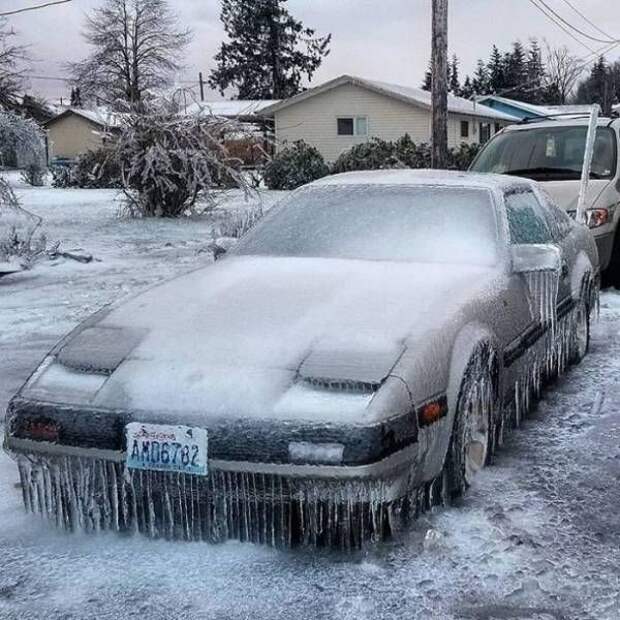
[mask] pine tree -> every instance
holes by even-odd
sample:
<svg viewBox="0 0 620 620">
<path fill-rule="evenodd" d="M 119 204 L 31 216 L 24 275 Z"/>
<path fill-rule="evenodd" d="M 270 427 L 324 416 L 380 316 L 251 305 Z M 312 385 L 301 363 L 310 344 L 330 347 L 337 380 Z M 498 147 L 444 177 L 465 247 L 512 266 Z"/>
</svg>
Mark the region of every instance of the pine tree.
<svg viewBox="0 0 620 620">
<path fill-rule="evenodd" d="M 468 74 L 465 79 L 461 88 L 460 96 L 464 98 L 470 99 L 475 95 L 474 90 L 471 79 Z"/>
<path fill-rule="evenodd" d="M 452 58 L 452 62 L 450 66 L 448 87 L 450 92 L 456 96 L 460 96 L 461 92 L 461 87 L 459 77 L 459 62 L 455 53 Z"/>
<path fill-rule="evenodd" d="M 593 104 L 598 103 L 601 107 L 605 115 L 611 114 L 612 106 L 615 98 L 614 91 L 614 75 L 603 56 L 601 56 L 593 66 L 589 77 L 579 84 L 577 92 L 577 102 L 584 104 Z"/>
<path fill-rule="evenodd" d="M 536 39 L 531 39 L 530 46 L 527 54 L 526 67 L 526 84 L 524 84 L 523 100 L 530 103 L 539 104 L 544 103 L 545 93 L 544 94 L 545 74 L 545 69 L 543 61 L 541 48 Z"/>
<path fill-rule="evenodd" d="M 490 82 L 487 68 L 484 62 L 480 59 L 478 62 L 473 81 L 473 89 L 475 94 L 480 95 L 484 95 L 489 94 L 490 88 Z"/>
<path fill-rule="evenodd" d="M 509 97 L 522 100 L 527 96 L 527 74 L 526 55 L 522 44 L 518 41 L 516 41 L 511 52 L 506 53 L 505 58 L 505 68 L 506 88 L 510 90 Z"/>
<path fill-rule="evenodd" d="M 489 85 L 491 92 L 498 93 L 505 89 L 506 82 L 505 77 L 505 65 L 504 60 L 499 50 L 496 45 L 493 45 L 490 59 L 487 68 L 489 79 Z"/>
<path fill-rule="evenodd" d="M 79 108 L 83 107 L 80 87 L 78 86 L 71 89 L 70 106 L 72 107 Z"/>
<path fill-rule="evenodd" d="M 425 73 L 424 80 L 422 84 L 422 89 L 430 92 L 432 89 L 432 60 L 429 60 L 428 70 Z"/>
<path fill-rule="evenodd" d="M 209 76 L 209 85 L 222 93 L 230 87 L 237 89 L 236 96 L 241 99 L 280 99 L 290 97 L 300 92 L 302 80 L 305 75 L 309 82 L 329 51 L 331 35 L 317 36 L 314 29 L 308 28 L 290 14 L 285 6 L 286 0 L 222 0 L 221 20 L 228 37 L 215 57 L 218 66 Z"/>
</svg>

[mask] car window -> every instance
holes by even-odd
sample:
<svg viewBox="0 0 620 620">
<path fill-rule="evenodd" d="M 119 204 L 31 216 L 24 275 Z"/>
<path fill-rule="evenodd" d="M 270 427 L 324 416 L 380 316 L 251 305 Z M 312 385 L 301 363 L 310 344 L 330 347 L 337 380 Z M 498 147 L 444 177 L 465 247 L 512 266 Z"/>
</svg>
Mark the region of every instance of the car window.
<svg viewBox="0 0 620 620">
<path fill-rule="evenodd" d="M 498 232 L 494 202 L 490 191 L 476 188 L 391 185 L 344 185 L 307 187 L 289 196 L 238 244 L 236 253 L 247 255 L 332 258 L 483 265 L 497 264 Z"/>
<path fill-rule="evenodd" d="M 526 190 L 507 193 L 505 199 L 511 244 L 543 244 L 552 242 L 551 232 L 541 213 L 541 207 L 534 193 Z"/>
<path fill-rule="evenodd" d="M 549 195 L 545 191 L 541 191 L 542 200 L 541 205 L 543 209 L 554 239 L 559 240 L 563 239 L 571 230 L 572 222 L 566 211 L 557 205 Z"/>
</svg>

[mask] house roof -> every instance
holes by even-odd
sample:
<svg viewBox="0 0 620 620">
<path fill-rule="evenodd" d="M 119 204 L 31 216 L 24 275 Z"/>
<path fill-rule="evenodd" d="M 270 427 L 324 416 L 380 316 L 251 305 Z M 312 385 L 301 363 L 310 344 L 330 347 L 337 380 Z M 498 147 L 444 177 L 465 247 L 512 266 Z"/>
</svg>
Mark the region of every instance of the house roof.
<svg viewBox="0 0 620 620">
<path fill-rule="evenodd" d="M 117 128 L 121 126 L 124 115 L 119 113 L 111 112 L 107 108 L 101 107 L 94 110 L 90 110 L 78 108 L 68 108 L 45 123 L 44 126 L 48 127 L 58 121 L 71 115 L 76 115 L 85 119 L 102 128 Z"/>
<path fill-rule="evenodd" d="M 293 97 L 262 109 L 262 115 L 271 115 L 283 109 L 317 95 L 346 84 L 352 84 L 389 97 L 397 99 L 406 103 L 427 109 L 431 109 L 431 93 L 423 89 L 371 80 L 348 75 L 343 75 L 331 81 L 305 91 Z M 448 95 L 448 111 L 452 113 L 489 119 L 514 122 L 520 120 L 519 118 L 503 113 L 473 101 L 452 95 Z"/>
<path fill-rule="evenodd" d="M 205 113 L 228 118 L 242 118 L 263 116 L 262 112 L 269 107 L 280 103 L 280 100 L 220 100 L 222 101 L 199 102 L 194 103 L 187 107 L 186 112 L 188 114 Z"/>
<path fill-rule="evenodd" d="M 492 100 L 502 104 L 516 108 L 533 115 L 541 117 L 559 114 L 574 114 L 589 113 L 591 109 L 592 105 L 554 105 L 544 106 L 527 103 L 521 101 L 494 95 L 490 95 L 478 98 L 480 102 Z"/>
</svg>

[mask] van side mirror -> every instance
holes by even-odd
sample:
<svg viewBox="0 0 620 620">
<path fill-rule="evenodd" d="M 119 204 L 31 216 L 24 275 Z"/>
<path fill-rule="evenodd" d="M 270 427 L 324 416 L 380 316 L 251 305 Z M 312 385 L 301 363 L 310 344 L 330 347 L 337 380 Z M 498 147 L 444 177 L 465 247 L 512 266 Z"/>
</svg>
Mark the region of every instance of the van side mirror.
<svg viewBox="0 0 620 620">
<path fill-rule="evenodd" d="M 525 273 L 539 271 L 552 271 L 559 272 L 561 269 L 561 254 L 560 250 L 557 246 L 549 244 L 524 244 L 512 246 L 511 250 L 512 256 L 512 268 L 514 273 Z"/>
</svg>

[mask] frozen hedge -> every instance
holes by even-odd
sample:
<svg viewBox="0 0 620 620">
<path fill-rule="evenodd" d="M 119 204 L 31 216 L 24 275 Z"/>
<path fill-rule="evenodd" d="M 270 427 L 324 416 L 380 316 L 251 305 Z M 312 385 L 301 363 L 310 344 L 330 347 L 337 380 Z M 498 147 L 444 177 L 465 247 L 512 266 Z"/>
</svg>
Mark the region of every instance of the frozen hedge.
<svg viewBox="0 0 620 620">
<path fill-rule="evenodd" d="M 405 134 L 404 136 L 395 141 L 387 141 L 377 138 L 354 146 L 340 155 L 333 165 L 331 170 L 332 174 L 352 171 L 367 170 L 376 170 L 398 168 L 405 168 L 418 169 L 431 167 L 431 148 L 427 143 L 414 143 L 409 135 Z M 479 150 L 479 145 L 468 145 L 464 143 L 457 147 L 449 150 L 448 168 L 454 170 L 466 170 Z"/>
<path fill-rule="evenodd" d="M 264 167 L 264 180 L 267 187 L 273 190 L 290 190 L 328 175 L 329 169 L 320 152 L 315 148 L 300 140 L 282 150 Z"/>
<path fill-rule="evenodd" d="M 89 189 L 122 188 L 120 164 L 116 152 L 107 146 L 99 149 L 90 151 L 78 157 L 75 163 L 71 165 L 58 165 L 51 168 L 53 188 L 80 188 Z"/>
</svg>

